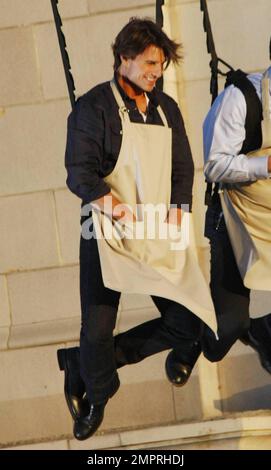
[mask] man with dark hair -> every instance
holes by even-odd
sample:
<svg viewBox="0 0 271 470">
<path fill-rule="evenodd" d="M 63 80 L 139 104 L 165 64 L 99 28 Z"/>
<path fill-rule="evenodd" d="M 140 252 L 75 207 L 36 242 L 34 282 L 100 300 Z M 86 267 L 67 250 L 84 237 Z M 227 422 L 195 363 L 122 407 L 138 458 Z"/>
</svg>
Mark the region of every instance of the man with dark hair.
<svg viewBox="0 0 271 470">
<path fill-rule="evenodd" d="M 66 153 L 67 185 L 83 202 L 82 234 L 80 248 L 80 283 L 82 318 L 80 348 L 58 350 L 59 369 L 65 370 L 65 392 L 67 403 L 74 420 L 74 436 L 80 440 L 90 437 L 101 424 L 106 403 L 116 392 L 119 386 L 117 368 L 139 361 L 155 353 L 178 346 L 183 361 L 198 349 L 201 322 L 197 314 L 215 330 L 215 320 L 211 299 L 193 251 L 190 247 L 172 252 L 167 239 L 161 239 L 155 234 L 154 239 L 149 239 L 143 226 L 143 237 L 130 238 L 125 230 L 133 232 L 145 223 L 145 207 L 152 205 L 161 207 L 164 228 L 177 226 L 189 213 L 182 215 L 182 205 L 191 207 L 192 199 L 193 164 L 189 145 L 180 111 L 174 100 L 164 93 L 155 89 L 156 82 L 170 62 L 176 63 L 180 60 L 179 45 L 168 38 L 158 25 L 150 20 L 133 18 L 118 35 L 112 47 L 114 54 L 114 80 L 96 86 L 77 101 L 75 108 L 69 117 Z M 113 338 L 113 334 L 121 292 L 150 294 L 162 317 L 144 323 Z M 91 204 L 94 238 L 85 233 Z M 196 289 L 199 295 L 199 302 L 193 297 Z M 112 236 L 107 235 L 108 229 Z"/>
</svg>

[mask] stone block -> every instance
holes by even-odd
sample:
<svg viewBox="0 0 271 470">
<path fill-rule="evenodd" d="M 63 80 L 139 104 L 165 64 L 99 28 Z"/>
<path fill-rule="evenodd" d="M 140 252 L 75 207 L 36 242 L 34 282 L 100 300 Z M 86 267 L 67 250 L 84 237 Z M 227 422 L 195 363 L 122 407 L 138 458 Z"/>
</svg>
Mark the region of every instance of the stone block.
<svg viewBox="0 0 271 470">
<path fill-rule="evenodd" d="M 48 0 L 1 0 L 0 7 L 0 28 L 4 28 L 12 26 L 20 26 L 49 21 L 53 21 L 53 15 L 51 5 Z M 87 0 L 59 0 L 58 5 L 60 14 L 63 18 L 80 16 L 88 14 Z"/>
<path fill-rule="evenodd" d="M 0 326 L 9 326 L 10 324 L 10 311 L 7 286 L 7 281 L 5 276 L 0 276 Z"/>
<path fill-rule="evenodd" d="M 184 80 L 195 80 L 201 78 L 209 77 L 209 63 L 210 59 L 206 47 L 206 39 L 202 24 L 203 16 L 198 2 L 191 2 L 182 4 L 176 3 L 170 4 L 166 11 L 167 16 L 168 14 L 171 31 L 171 36 L 182 44 L 183 48 L 182 54 L 183 56 L 182 71 Z"/>
<path fill-rule="evenodd" d="M 163 446 L 163 450 L 200 450 L 204 451 L 215 450 L 236 450 L 250 450 L 248 451 L 257 450 L 271 450 L 271 440 L 270 436 L 266 436 L 249 436 L 248 437 L 242 436 L 235 438 L 229 438 L 209 440 L 204 440 L 201 442 L 193 442 L 195 443 L 184 445 L 186 444 L 171 446 Z"/>
<path fill-rule="evenodd" d="M 115 448 L 121 446 L 120 435 L 117 433 L 109 433 L 104 435 L 95 435 L 89 440 L 83 441 L 79 441 L 74 439 L 70 441 L 69 445 L 71 450 L 94 450 L 111 448 Z"/>
<path fill-rule="evenodd" d="M 78 263 L 79 257 L 80 225 L 80 211 L 81 203 L 80 199 L 70 192 L 69 190 L 63 189 L 55 192 L 57 222 L 58 226 L 60 242 L 60 247 L 61 257 L 64 263 Z"/>
<path fill-rule="evenodd" d="M 3 450 L 14 450 L 12 451 L 21 450 L 27 450 L 29 451 L 34 450 L 32 451 L 41 450 L 68 450 L 68 441 L 64 440 L 63 440 L 58 441 L 42 442 L 35 444 L 23 445 L 19 446 L 11 447 L 4 448 Z"/>
<path fill-rule="evenodd" d="M 68 93 L 64 70 L 61 57 L 56 30 L 54 24 L 45 23 L 45 24 L 36 25 L 34 28 L 34 36 L 39 60 L 41 81 L 43 95 L 46 100 L 68 97 Z M 79 21 L 85 21 L 84 19 Z"/>
<path fill-rule="evenodd" d="M 76 317 L 68 318 L 61 320 L 42 321 L 37 323 L 24 324 L 22 325 L 17 325 L 10 327 L 10 332 L 8 340 L 8 344 L 9 348 L 14 348 L 31 347 L 41 345 L 48 345 L 63 341 L 77 341 L 77 345 L 78 343 L 80 331 L 80 316 L 79 313 Z"/>
<path fill-rule="evenodd" d="M 188 383 L 183 387 L 178 388 L 173 386 L 174 403 L 176 418 L 177 421 L 184 421 L 199 420 L 202 418 L 203 414 L 200 397 L 200 392 L 199 379 L 197 373 L 193 371 Z"/>
<path fill-rule="evenodd" d="M 19 400 L 27 400 L 42 397 L 54 396 L 62 392 L 63 380 L 62 373 L 59 373 L 56 355 L 56 345 L 48 346 L 32 348 L 3 351 L 0 353 L 1 363 L 1 369 L 0 373 L 1 383 L 5 385 L 0 389 L 0 401 L 3 402 Z"/>
<path fill-rule="evenodd" d="M 59 372 L 56 356 L 56 347 L 63 347 L 63 343 L 59 345 L 4 351 L 0 353 L 1 366 L 0 375 L 0 380 L 3 385 L 0 391 L 0 412 L 1 416 L 0 445 L 14 445 L 35 443 L 41 441 L 55 440 L 57 435 L 61 438 L 71 436 L 71 420 L 63 394 L 63 373 Z"/>
<path fill-rule="evenodd" d="M 270 376 L 261 366 L 257 354 L 241 354 L 243 355 L 226 356 L 223 361 L 219 365 L 219 374 L 221 390 L 221 399 L 224 412 L 238 412 L 248 410 L 255 410 L 270 409 L 271 403 L 271 395 Z"/>
<path fill-rule="evenodd" d="M 81 16 L 88 15 L 88 7 L 87 0 L 59 0 L 59 11 L 62 18 L 69 18 Z"/>
<path fill-rule="evenodd" d="M 140 426 L 154 425 L 160 423 L 166 423 L 174 421 L 174 412 L 171 388 L 169 384 L 164 380 L 153 380 L 140 383 L 122 385 L 117 394 L 109 402 L 106 409 L 104 422 L 101 427 L 101 431 L 112 429 L 128 428 Z"/>
<path fill-rule="evenodd" d="M 120 380 L 122 385 L 126 385 L 138 383 L 149 382 L 151 378 L 153 381 L 161 381 L 166 380 L 166 377 L 164 367 L 165 360 L 168 352 L 165 351 L 158 354 L 148 357 L 139 363 L 135 364 L 131 364 L 126 366 L 119 369 L 119 374 Z M 151 377 L 149 371 L 152 370 Z"/>
<path fill-rule="evenodd" d="M 216 44 L 216 48 L 219 56 L 235 68 L 240 68 L 248 72 L 265 69 L 269 66 L 269 51 L 270 29 L 271 16 L 270 3 L 266 0 L 260 0 L 256 2 L 253 0 L 218 0 L 210 2 L 209 12 Z M 191 14 L 193 8 L 198 6 L 191 4 Z M 255 23 L 261 26 L 256 28 Z M 250 34 L 253 30 L 253 35 Z"/>
<path fill-rule="evenodd" d="M 36 60 L 35 49 L 31 28 L 13 28 L 6 30 L 0 30 L 0 37 L 1 63 L 0 88 L 0 106 L 5 106 L 23 103 L 32 103 L 41 100 L 41 92 L 39 80 L 38 68 Z"/>
<path fill-rule="evenodd" d="M 58 257 L 55 221 L 55 217 L 52 194 L 40 192 L 35 194 L 30 194 L 22 196 L 5 197 L 0 200 L 0 216 L 2 225 L 0 250 L 1 268 L 1 272 L 10 272 L 16 270 L 31 269 L 58 265 L 59 261 Z"/>
<path fill-rule="evenodd" d="M 266 0 L 261 0 L 257 3 L 252 0 L 219 0 L 210 2 L 208 6 L 211 23 L 217 51 L 219 56 L 234 67 L 250 71 L 268 67 L 269 27 L 271 16 L 269 4 Z M 206 44 L 206 37 L 202 25 L 202 13 L 197 2 L 182 3 L 170 4 L 169 11 L 172 35 L 182 42 L 184 49 L 184 56 L 183 71 L 185 80 L 196 80 L 210 77 L 209 66 L 210 57 L 207 53 Z M 250 31 L 255 29 L 255 19 L 256 17 L 262 26 L 256 30 L 252 39 Z M 245 17 L 243 13 L 245 8 L 246 12 Z"/>
<path fill-rule="evenodd" d="M 92 14 L 103 12 L 110 12 L 116 10 L 123 10 L 133 8 L 140 7 L 153 6 L 153 15 L 155 15 L 155 1 L 153 0 L 115 0 L 112 2 L 109 0 L 88 0 L 89 11 L 91 15 Z M 140 11 L 138 13 L 141 17 Z"/>
<path fill-rule="evenodd" d="M 0 446 L 10 446 L 21 444 L 25 445 L 47 440 L 54 439 L 58 436 L 62 438 L 67 437 L 71 437 L 72 431 L 72 424 L 63 395 L 54 396 L 48 396 L 10 400 L 0 402 L 1 421 L 2 425 L 0 431 Z M 23 374 L 20 370 L 19 377 Z M 37 374 L 42 374 L 40 370 Z"/>
<path fill-rule="evenodd" d="M 0 327 L 0 350 L 6 349 L 8 344 L 9 335 L 10 331 L 10 327 Z"/>
<path fill-rule="evenodd" d="M 191 147 L 192 154 L 196 170 L 197 169 L 202 169 L 204 164 L 203 157 L 203 133 L 202 128 L 205 117 L 210 107 L 211 97 L 209 93 L 209 80 L 204 80 L 202 81 L 185 81 L 185 96 L 187 115 L 187 131 L 189 135 L 189 140 Z"/>
<path fill-rule="evenodd" d="M 79 291 L 78 285 L 79 283 L 79 276 L 78 267 L 63 267 L 65 268 L 49 269 L 22 273 L 10 275 L 8 279 L 8 283 L 12 314 L 12 325 L 19 325 L 50 321 L 69 319 L 78 315 L 80 310 Z"/>
<path fill-rule="evenodd" d="M 66 124 L 69 111 L 68 102 L 62 101 L 42 105 L 15 107 L 7 109 L 5 114 L 0 119 L 0 129 L 1 149 L 0 162 L 1 168 L 0 181 L 1 195 L 7 195 L 27 192 L 40 191 L 44 189 L 65 187 L 66 173 L 64 166 L 64 158 L 66 138 Z"/>
</svg>

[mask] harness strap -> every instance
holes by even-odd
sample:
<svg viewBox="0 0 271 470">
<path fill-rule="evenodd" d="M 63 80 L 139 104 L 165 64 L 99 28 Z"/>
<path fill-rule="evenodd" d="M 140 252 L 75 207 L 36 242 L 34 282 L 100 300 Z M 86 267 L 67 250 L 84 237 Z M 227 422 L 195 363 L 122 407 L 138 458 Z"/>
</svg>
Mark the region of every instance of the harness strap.
<svg viewBox="0 0 271 470">
<path fill-rule="evenodd" d="M 71 107 L 74 108 L 76 99 L 74 91 L 75 89 L 74 80 L 71 71 L 71 67 L 68 54 L 66 47 L 66 43 L 64 34 L 62 30 L 62 22 L 59 13 L 57 5 L 59 0 L 51 0 L 51 4 L 53 12 L 55 25 L 57 33 L 62 59 L 68 90 L 71 104 Z"/>
</svg>

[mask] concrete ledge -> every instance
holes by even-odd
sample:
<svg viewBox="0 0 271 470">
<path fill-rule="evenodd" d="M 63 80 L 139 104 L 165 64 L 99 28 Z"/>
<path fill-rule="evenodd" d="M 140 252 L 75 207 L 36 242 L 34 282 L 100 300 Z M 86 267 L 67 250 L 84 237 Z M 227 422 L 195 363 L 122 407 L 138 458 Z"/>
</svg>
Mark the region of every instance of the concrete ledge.
<svg viewBox="0 0 271 470">
<path fill-rule="evenodd" d="M 119 439 L 120 445 L 116 448 L 123 449 L 144 449 L 157 447 L 161 448 L 169 446 L 181 446 L 190 443 L 197 443 L 205 441 L 210 441 L 233 438 L 239 438 L 247 436 L 271 435 L 271 413 L 267 414 L 258 412 L 257 415 L 239 415 L 224 419 L 196 422 L 185 424 L 180 424 L 140 429 L 133 431 L 125 431 L 118 434 L 118 440 L 116 435 L 112 433 L 112 445 L 111 447 L 108 435 L 100 436 L 95 436 L 90 440 L 84 443 L 80 443 L 74 440 L 70 442 L 70 449 L 96 449 L 113 448 Z"/>
<path fill-rule="evenodd" d="M 223 449 L 253 449 L 257 450 L 257 448 L 271 450 L 271 413 L 259 412 L 252 414 L 239 414 L 222 419 L 164 426 L 152 427 L 130 431 L 125 431 L 117 433 L 110 433 L 95 436 L 88 440 L 81 442 L 74 440 L 45 442 L 17 447 L 9 447 L 8 449 L 19 450 L 41 449 L 39 450 L 53 449 L 89 450 L 114 449 L 161 449 L 187 449 L 189 444 L 194 444 L 192 449 L 214 449 L 218 448 Z"/>
<path fill-rule="evenodd" d="M 73 318 L 61 319 L 53 321 L 47 321 L 23 325 L 12 326 L 8 343 L 8 348 L 14 349 L 24 347 L 28 347 L 51 344 L 70 341 L 79 340 L 80 324 L 80 317 L 78 316 Z"/>
</svg>

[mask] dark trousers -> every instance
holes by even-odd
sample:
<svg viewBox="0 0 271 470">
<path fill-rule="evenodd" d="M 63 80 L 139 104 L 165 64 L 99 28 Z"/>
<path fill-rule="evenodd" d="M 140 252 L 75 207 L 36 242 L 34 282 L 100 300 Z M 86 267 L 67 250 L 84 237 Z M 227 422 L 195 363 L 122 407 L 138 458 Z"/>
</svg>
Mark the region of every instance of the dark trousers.
<svg viewBox="0 0 271 470">
<path fill-rule="evenodd" d="M 206 216 L 205 235 L 209 238 L 211 251 L 211 274 L 210 287 L 217 318 L 219 340 L 216 340 L 214 333 L 205 324 L 202 339 L 202 349 L 206 358 L 211 361 L 217 361 L 222 359 L 227 353 L 236 340 L 246 333 L 250 325 L 249 310 L 250 291 L 244 285 L 237 266 L 225 224 L 224 217 L 221 217 L 221 206 L 219 201 L 208 208 Z"/>
<path fill-rule="evenodd" d="M 80 373 L 85 383 L 88 398 L 91 403 L 100 403 L 113 396 L 119 386 L 119 380 L 116 368 L 124 365 L 138 362 L 149 356 L 167 349 L 176 348 L 183 361 L 188 363 L 191 352 L 200 335 L 202 323 L 193 313 L 183 306 L 173 301 L 153 296 L 152 298 L 162 317 L 144 323 L 118 335 L 113 338 L 113 331 L 115 327 L 119 301 L 121 293 L 104 287 L 96 239 L 85 240 L 81 237 L 80 248 L 80 284 L 82 319 L 80 339 Z"/>
</svg>

